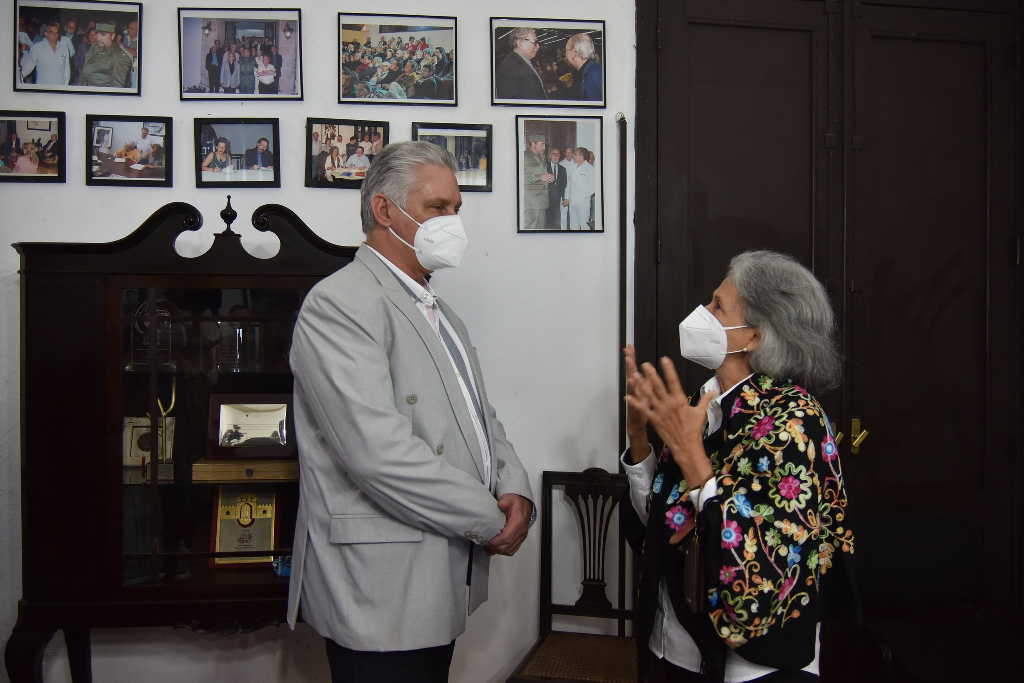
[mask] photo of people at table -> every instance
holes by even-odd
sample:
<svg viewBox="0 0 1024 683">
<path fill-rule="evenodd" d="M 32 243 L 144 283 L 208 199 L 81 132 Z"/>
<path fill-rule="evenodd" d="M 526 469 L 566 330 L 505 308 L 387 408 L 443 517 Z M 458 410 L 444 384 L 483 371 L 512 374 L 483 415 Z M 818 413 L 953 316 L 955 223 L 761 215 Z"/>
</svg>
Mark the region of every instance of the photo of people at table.
<svg viewBox="0 0 1024 683">
<path fill-rule="evenodd" d="M 196 124 L 196 162 L 198 166 L 197 180 L 200 185 L 211 183 L 220 185 L 227 183 L 244 185 L 250 183 L 279 183 L 276 125 L 272 121 L 264 119 L 257 122 L 205 120 Z"/>
<path fill-rule="evenodd" d="M 565 106 L 605 106 L 604 61 L 604 22 L 528 19 L 492 19 L 492 101 L 496 104 L 535 104 Z"/>
<path fill-rule="evenodd" d="M 9 177 L 14 176 L 58 176 L 61 158 L 64 152 L 64 145 L 60 137 L 58 119 L 34 119 L 0 116 L 0 175 Z"/>
<path fill-rule="evenodd" d="M 341 31 L 339 101 L 395 100 L 413 103 L 456 104 L 456 34 L 454 18 L 340 14 L 339 18 Z"/>
<path fill-rule="evenodd" d="M 139 69 L 142 37 L 139 7 L 138 3 L 85 3 L 18 0 L 17 6 L 15 90 L 48 90 L 90 92 L 139 93 Z"/>
<path fill-rule="evenodd" d="M 307 187 L 359 187 L 374 159 L 388 142 L 388 123 L 380 121 L 340 120 L 312 120 L 307 121 Z"/>
<path fill-rule="evenodd" d="M 155 125 L 148 124 L 143 120 L 105 119 L 89 117 L 88 137 L 92 142 L 91 157 L 87 166 L 88 170 L 87 179 L 109 179 L 135 181 L 144 184 L 168 180 L 167 147 L 161 126 L 159 134 L 154 134 Z"/>
<path fill-rule="evenodd" d="M 301 99 L 301 85 L 300 42 L 298 12 L 294 10 L 201 10 L 179 9 L 181 31 L 180 36 L 181 98 L 186 99 L 235 99 L 276 98 Z"/>
</svg>

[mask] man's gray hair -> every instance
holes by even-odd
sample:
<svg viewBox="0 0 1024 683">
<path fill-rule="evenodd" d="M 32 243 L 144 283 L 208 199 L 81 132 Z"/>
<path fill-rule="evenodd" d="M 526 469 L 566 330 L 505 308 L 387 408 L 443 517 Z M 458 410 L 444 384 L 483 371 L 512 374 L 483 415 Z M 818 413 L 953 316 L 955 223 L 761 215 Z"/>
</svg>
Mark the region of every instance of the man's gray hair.
<svg viewBox="0 0 1024 683">
<path fill-rule="evenodd" d="M 592 40 L 588 34 L 584 33 L 579 33 L 570 37 L 567 42 L 567 48 L 575 53 L 582 59 L 586 60 L 590 59 L 594 56 L 595 50 Z"/>
<path fill-rule="evenodd" d="M 363 233 L 368 233 L 376 224 L 372 208 L 372 199 L 375 195 L 382 194 L 396 202 L 404 209 L 408 192 L 416 181 L 419 170 L 422 166 L 433 165 L 446 167 L 454 173 L 456 169 L 454 157 L 446 150 L 434 144 L 424 141 L 407 141 L 387 145 L 374 159 L 363 182 L 361 190 L 361 217 Z"/>
<path fill-rule="evenodd" d="M 533 39 L 536 40 L 536 31 L 534 28 L 524 27 L 513 28 L 508 39 L 512 49 L 516 48 L 519 41 L 525 39 L 530 39 L 533 33 Z"/>
<path fill-rule="evenodd" d="M 750 352 L 749 358 L 752 369 L 778 379 L 789 378 L 816 392 L 825 392 L 839 385 L 841 374 L 841 361 L 835 342 L 835 318 L 824 288 L 810 271 L 790 256 L 770 251 L 747 251 L 731 259 L 728 273 L 745 307 L 745 322 L 760 332 L 761 341 L 757 348 Z"/>
</svg>

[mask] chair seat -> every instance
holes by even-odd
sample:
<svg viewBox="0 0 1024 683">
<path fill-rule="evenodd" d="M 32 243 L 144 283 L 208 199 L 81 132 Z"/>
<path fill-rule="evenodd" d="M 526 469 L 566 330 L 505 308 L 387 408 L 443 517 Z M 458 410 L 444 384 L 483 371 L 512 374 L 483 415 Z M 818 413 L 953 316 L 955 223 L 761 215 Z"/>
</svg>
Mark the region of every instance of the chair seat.
<svg viewBox="0 0 1024 683">
<path fill-rule="evenodd" d="M 637 671 L 635 639 L 577 633 L 551 632 L 540 643 L 518 673 L 516 678 L 564 681 L 580 681 L 606 683 L 636 683 Z"/>
</svg>

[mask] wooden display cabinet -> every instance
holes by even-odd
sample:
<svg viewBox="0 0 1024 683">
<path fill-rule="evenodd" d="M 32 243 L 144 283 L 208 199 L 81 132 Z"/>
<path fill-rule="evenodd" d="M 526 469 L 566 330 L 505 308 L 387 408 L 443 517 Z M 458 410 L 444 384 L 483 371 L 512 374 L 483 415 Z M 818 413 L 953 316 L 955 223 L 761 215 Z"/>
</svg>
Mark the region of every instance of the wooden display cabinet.
<svg viewBox="0 0 1024 683">
<path fill-rule="evenodd" d="M 266 204 L 253 214 L 253 226 L 277 235 L 281 249 L 266 260 L 249 255 L 230 226 L 235 217 L 230 200 L 221 215 L 226 225 L 207 252 L 195 258 L 180 257 L 173 245 L 181 232 L 200 229 L 202 216 L 185 202 L 164 205 L 127 237 L 107 244 L 23 243 L 13 245 L 21 255 L 22 458 L 23 592 L 16 625 L 6 646 L 6 666 L 12 682 L 40 681 L 43 648 L 58 628 L 65 633 L 74 681 L 90 681 L 89 628 L 183 625 L 206 630 L 252 629 L 285 621 L 288 579 L 270 558 L 290 557 L 298 493 L 288 354 L 292 330 L 303 296 L 317 281 L 351 261 L 356 249 L 324 242 L 286 207 Z"/>
</svg>

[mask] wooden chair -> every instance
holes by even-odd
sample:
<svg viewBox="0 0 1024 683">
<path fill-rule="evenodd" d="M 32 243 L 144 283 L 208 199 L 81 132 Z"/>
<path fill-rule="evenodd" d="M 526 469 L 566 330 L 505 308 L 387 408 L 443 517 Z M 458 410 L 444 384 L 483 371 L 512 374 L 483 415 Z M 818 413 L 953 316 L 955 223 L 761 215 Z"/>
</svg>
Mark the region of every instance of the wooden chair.
<svg viewBox="0 0 1024 683">
<path fill-rule="evenodd" d="M 625 635 L 625 622 L 633 618 L 632 610 L 625 608 L 626 585 L 625 544 L 621 534 L 615 529 L 618 562 L 617 607 L 613 606 L 606 593 L 605 562 L 612 516 L 617 504 L 626 497 L 628 485 L 623 474 L 611 474 L 600 468 L 590 468 L 581 473 L 544 471 L 542 476 L 540 610 L 540 632 L 538 640 L 508 681 L 518 683 L 546 681 L 634 683 L 637 679 L 637 663 L 635 640 Z M 583 569 L 580 597 L 571 605 L 553 603 L 552 594 L 552 487 L 562 487 L 575 515 L 580 533 Z M 552 631 L 552 615 L 566 615 L 615 619 L 618 625 L 618 636 Z"/>
</svg>

